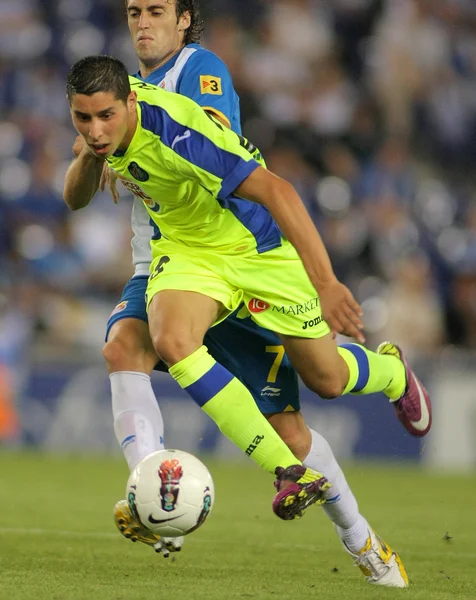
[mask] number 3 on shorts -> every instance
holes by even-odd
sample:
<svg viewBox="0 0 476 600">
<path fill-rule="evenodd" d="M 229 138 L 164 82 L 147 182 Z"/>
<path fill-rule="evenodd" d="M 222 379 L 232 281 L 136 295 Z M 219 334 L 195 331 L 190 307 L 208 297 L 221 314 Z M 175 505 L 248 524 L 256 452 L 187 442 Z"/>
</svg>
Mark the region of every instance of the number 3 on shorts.
<svg viewBox="0 0 476 600">
<path fill-rule="evenodd" d="M 284 346 L 280 345 L 276 346 L 266 346 L 265 349 L 267 353 L 272 353 L 277 355 L 270 370 L 268 375 L 267 382 L 270 383 L 275 383 L 277 378 L 277 374 L 282 362 L 285 353 Z"/>
</svg>

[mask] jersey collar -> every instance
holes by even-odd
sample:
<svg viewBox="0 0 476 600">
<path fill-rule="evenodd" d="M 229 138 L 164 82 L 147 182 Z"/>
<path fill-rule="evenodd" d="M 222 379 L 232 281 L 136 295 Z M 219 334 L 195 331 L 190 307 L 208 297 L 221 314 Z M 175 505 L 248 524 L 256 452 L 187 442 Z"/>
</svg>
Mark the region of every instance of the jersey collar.
<svg viewBox="0 0 476 600">
<path fill-rule="evenodd" d="M 145 82 L 150 83 L 156 85 L 160 84 L 169 70 L 173 67 L 181 54 L 184 48 L 199 47 L 199 44 L 188 44 L 167 61 L 166 63 L 155 70 L 146 78 L 142 78 L 140 71 L 134 74 L 133 76 Z"/>
</svg>

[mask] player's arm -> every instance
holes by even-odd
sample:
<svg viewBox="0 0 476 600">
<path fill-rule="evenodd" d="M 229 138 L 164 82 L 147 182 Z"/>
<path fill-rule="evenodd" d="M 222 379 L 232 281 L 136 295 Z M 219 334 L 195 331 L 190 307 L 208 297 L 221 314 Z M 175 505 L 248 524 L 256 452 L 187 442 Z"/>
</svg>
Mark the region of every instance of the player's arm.
<svg viewBox="0 0 476 600">
<path fill-rule="evenodd" d="M 103 159 L 96 157 L 91 153 L 86 145 L 83 145 L 77 156 L 68 168 L 65 178 L 63 197 L 66 204 L 72 210 L 77 210 L 88 205 L 98 190 L 105 161 Z"/>
<path fill-rule="evenodd" d="M 192 99 L 208 113 L 215 117 L 218 121 L 227 127 L 231 129 L 231 121 L 235 107 L 236 95 L 230 73 L 223 61 L 211 52 L 203 51 L 198 51 L 190 57 L 185 66 L 178 83 L 177 92 Z"/>
<path fill-rule="evenodd" d="M 330 259 L 321 237 L 307 211 L 301 199 L 291 183 L 266 170 L 262 167 L 257 167 L 237 188 L 234 193 L 239 196 L 266 206 L 272 215 L 284 235 L 295 247 L 302 261 L 312 283 L 320 297 L 324 316 L 332 330 L 352 336 L 362 343 L 366 340 L 360 331 L 363 326 L 361 319 L 362 310 L 346 286 L 340 283 L 335 276 Z"/>
</svg>

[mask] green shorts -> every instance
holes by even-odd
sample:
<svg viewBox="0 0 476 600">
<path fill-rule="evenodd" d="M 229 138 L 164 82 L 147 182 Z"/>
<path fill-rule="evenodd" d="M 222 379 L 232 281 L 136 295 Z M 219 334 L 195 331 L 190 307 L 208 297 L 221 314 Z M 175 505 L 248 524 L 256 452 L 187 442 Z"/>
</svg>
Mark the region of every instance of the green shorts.
<svg viewBox="0 0 476 600">
<path fill-rule="evenodd" d="M 225 309 L 215 324 L 223 320 L 243 303 L 239 316 L 250 316 L 260 326 L 280 334 L 308 338 L 319 338 L 329 333 L 329 327 L 323 319 L 319 300 L 295 248 L 285 240 L 282 246 L 261 254 L 249 252 L 237 255 L 223 254 L 184 247 L 163 239 L 152 243 L 153 258 L 146 296 L 148 306 L 154 295 L 163 290 L 180 290 L 197 292 L 219 301 Z"/>
</svg>

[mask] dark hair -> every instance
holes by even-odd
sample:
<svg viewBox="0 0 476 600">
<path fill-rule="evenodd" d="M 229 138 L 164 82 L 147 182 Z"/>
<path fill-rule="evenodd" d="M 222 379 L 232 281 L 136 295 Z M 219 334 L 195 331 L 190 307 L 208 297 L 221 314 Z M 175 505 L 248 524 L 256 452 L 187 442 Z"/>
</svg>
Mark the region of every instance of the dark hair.
<svg viewBox="0 0 476 600">
<path fill-rule="evenodd" d="M 69 72 L 66 87 L 68 100 L 71 102 L 72 98 L 75 94 L 82 94 L 90 96 L 98 92 L 108 92 L 113 93 L 116 99 L 126 102 L 131 90 L 127 69 L 123 63 L 114 57 L 103 55 L 97 56 L 88 56 L 76 62 L 71 68 Z"/>
<path fill-rule="evenodd" d="M 185 32 L 184 41 L 185 45 L 192 43 L 200 43 L 200 42 L 204 28 L 203 22 L 201 18 L 199 4 L 199 0 L 176 0 L 176 14 L 178 18 L 186 12 L 189 12 L 191 21 L 189 28 Z"/>
</svg>

